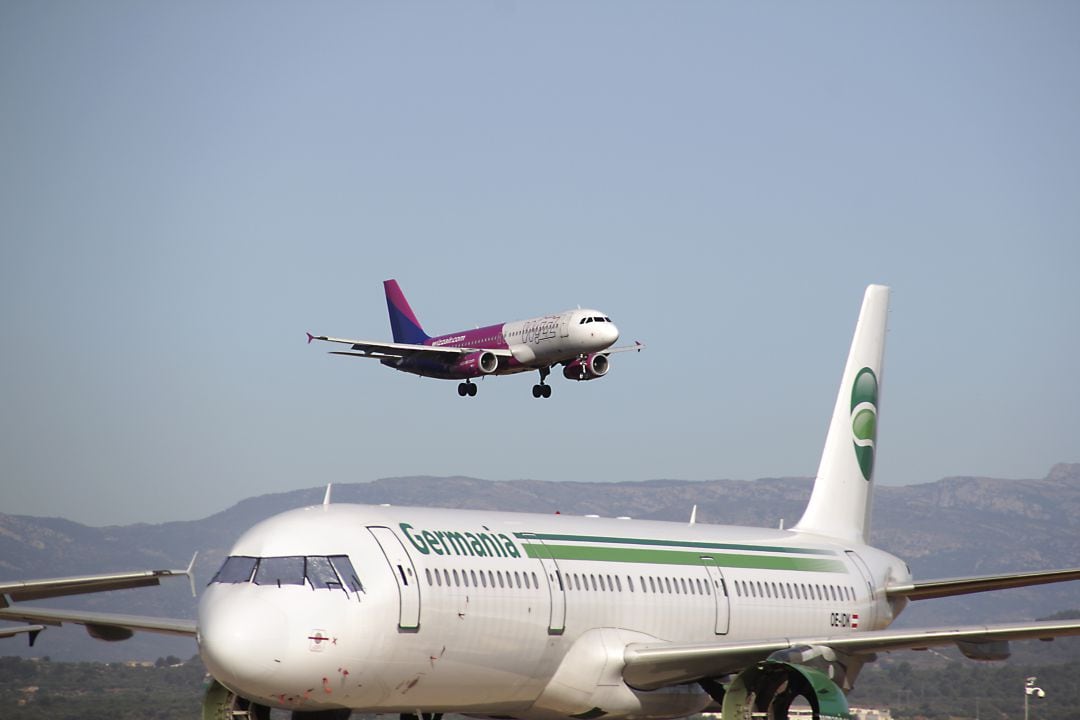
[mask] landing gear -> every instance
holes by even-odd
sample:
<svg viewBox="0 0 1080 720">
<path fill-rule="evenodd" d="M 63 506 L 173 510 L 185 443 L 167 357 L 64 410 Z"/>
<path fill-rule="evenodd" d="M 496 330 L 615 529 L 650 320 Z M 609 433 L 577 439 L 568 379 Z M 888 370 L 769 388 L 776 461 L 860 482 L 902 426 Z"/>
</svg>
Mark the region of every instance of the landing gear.
<svg viewBox="0 0 1080 720">
<path fill-rule="evenodd" d="M 469 397 L 476 396 L 478 389 L 478 387 L 469 380 L 467 380 L 458 385 L 458 393 L 460 397 L 471 396 Z"/>
<path fill-rule="evenodd" d="M 271 711 L 268 707 L 256 704 L 242 697 L 236 695 L 214 680 L 208 688 L 203 702 L 202 717 L 206 720 L 215 720 L 227 718 L 238 720 L 269 720 Z"/>
<path fill-rule="evenodd" d="M 533 398 L 550 398 L 551 396 L 552 390 L 550 386 L 546 385 L 545 381 L 550 373 L 550 367 L 539 367 L 540 380 L 539 384 L 534 385 L 532 389 Z"/>
</svg>

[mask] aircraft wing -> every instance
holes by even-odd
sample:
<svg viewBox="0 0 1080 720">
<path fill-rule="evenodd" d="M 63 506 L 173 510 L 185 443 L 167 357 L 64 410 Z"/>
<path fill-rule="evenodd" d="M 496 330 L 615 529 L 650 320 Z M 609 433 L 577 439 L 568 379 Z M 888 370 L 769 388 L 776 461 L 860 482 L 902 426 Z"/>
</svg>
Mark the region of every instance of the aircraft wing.
<svg viewBox="0 0 1080 720">
<path fill-rule="evenodd" d="M 122 640 L 131 637 L 134 631 L 145 631 L 158 633 L 193 637 L 196 633 L 196 624 L 195 620 L 161 618 L 72 610 L 49 609 L 17 605 L 0 609 L 0 619 L 35 622 L 45 625 L 60 626 L 65 622 L 84 625 L 91 636 L 104 640 Z"/>
<path fill-rule="evenodd" d="M 994 590 L 1068 581 L 1080 579 L 1080 568 L 1049 571 L 1040 571 L 1002 575 L 956 578 L 917 582 L 885 588 L 889 597 L 905 597 L 911 600 L 929 599 Z"/>
<path fill-rule="evenodd" d="M 0 583 L 0 608 L 7 607 L 9 601 L 17 602 L 80 594 L 86 594 L 121 589 L 159 585 L 162 578 L 180 576 L 191 576 L 192 566 L 186 569 L 142 571 L 48 579 L 6 582 Z"/>
<path fill-rule="evenodd" d="M 32 646 L 37 634 L 44 630 L 46 626 L 40 625 L 22 625 L 24 626 L 0 627 L 0 638 L 11 637 L 23 633 L 30 633 L 30 643 Z"/>
<path fill-rule="evenodd" d="M 618 348 L 613 348 L 602 351 L 602 354 L 607 355 L 622 352 L 635 351 L 639 351 L 645 348 L 645 344 L 639 341 L 635 341 L 634 345 L 617 347 Z"/>
<path fill-rule="evenodd" d="M 649 690 L 711 678 L 733 673 L 779 652 L 809 646 L 825 646 L 847 654 L 862 655 L 899 650 L 919 650 L 952 644 L 980 645 L 1026 639 L 1050 640 L 1055 637 L 1080 635 L 1080 620 L 1062 621 L 1035 621 L 1026 623 L 858 632 L 842 635 L 781 638 L 743 642 L 719 642 L 686 644 L 664 643 L 638 643 L 629 645 L 624 652 L 623 678 L 630 686 L 640 690 Z"/>
<path fill-rule="evenodd" d="M 315 336 L 308 333 L 308 341 L 317 340 L 350 345 L 350 351 L 331 351 L 332 354 L 356 357 L 364 357 L 377 359 L 407 357 L 419 354 L 429 354 L 435 356 L 443 356 L 448 359 L 478 351 L 489 352 L 498 357 L 512 357 L 510 350 L 503 348 L 459 347 L 423 345 L 338 338 L 323 336 Z"/>
</svg>

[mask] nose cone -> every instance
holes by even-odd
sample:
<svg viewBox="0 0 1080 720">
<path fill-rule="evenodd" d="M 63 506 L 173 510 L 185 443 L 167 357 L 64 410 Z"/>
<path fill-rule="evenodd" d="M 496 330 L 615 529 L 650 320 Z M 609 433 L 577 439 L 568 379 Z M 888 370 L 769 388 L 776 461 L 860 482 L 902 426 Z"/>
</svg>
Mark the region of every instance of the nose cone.
<svg viewBox="0 0 1080 720">
<path fill-rule="evenodd" d="M 617 326 L 612 322 L 606 323 L 607 336 L 605 339 L 607 340 L 609 345 L 615 343 L 618 339 L 620 335 Z"/>
<path fill-rule="evenodd" d="M 279 668 L 286 652 L 289 637 L 287 619 L 284 613 L 272 604 L 246 591 L 249 587 L 214 587 L 205 594 L 199 608 L 199 644 L 201 657 L 210 673 L 236 691 L 258 695 L 259 691 Z"/>
</svg>

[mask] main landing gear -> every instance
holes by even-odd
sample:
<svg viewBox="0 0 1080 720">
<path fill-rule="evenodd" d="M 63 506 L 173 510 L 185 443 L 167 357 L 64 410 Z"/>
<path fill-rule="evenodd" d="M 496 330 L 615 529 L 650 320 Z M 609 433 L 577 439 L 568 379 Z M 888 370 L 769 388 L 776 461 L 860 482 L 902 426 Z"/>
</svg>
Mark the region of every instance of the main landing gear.
<svg viewBox="0 0 1080 720">
<path fill-rule="evenodd" d="M 469 397 L 476 396 L 478 389 L 478 387 L 469 380 L 467 380 L 458 385 L 458 393 L 460 397 L 471 396 Z"/>
<path fill-rule="evenodd" d="M 550 398 L 552 391 L 551 387 L 545 384 L 546 379 L 550 373 L 550 367 L 539 367 L 540 382 L 532 387 L 532 394 L 534 398 Z"/>
</svg>

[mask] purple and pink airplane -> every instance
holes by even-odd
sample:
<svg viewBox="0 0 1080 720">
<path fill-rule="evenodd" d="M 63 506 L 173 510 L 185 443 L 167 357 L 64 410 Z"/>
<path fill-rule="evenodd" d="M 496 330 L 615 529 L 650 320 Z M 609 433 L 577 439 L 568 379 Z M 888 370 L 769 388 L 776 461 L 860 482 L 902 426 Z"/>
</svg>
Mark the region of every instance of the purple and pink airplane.
<svg viewBox="0 0 1080 720">
<path fill-rule="evenodd" d="M 639 351 L 645 347 L 642 343 L 616 348 L 611 347 L 619 337 L 618 329 L 608 316 L 598 310 L 580 309 L 432 337 L 425 333 L 396 281 L 390 278 L 384 286 L 394 342 L 355 340 L 307 334 L 308 341 L 317 340 L 346 344 L 350 349 L 330 353 L 344 356 L 379 359 L 382 364 L 400 371 L 433 378 L 461 380 L 457 393 L 463 397 L 476 395 L 478 389 L 471 379 L 491 375 L 504 375 L 536 370 L 541 378 L 532 391 L 534 398 L 551 397 L 551 387 L 545 382 L 554 366 L 562 364 L 564 377 L 573 380 L 592 380 L 605 376 L 610 368 L 609 354 L 626 351 Z"/>
</svg>

